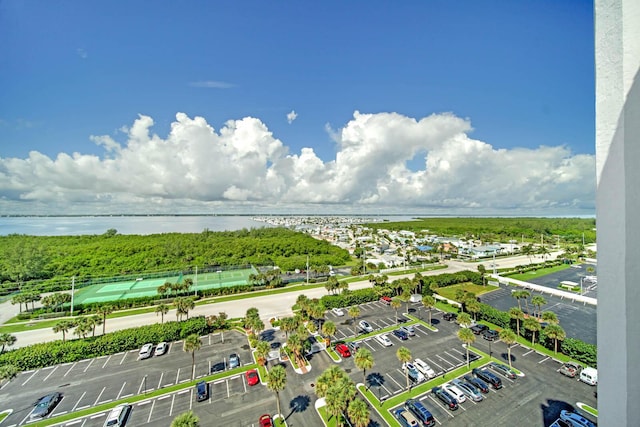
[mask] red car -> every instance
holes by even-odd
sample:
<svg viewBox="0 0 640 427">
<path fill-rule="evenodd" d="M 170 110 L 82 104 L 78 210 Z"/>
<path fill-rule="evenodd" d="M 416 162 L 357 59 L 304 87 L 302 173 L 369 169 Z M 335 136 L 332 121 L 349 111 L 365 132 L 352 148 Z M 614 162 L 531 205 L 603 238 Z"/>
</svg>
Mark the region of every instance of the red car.
<svg viewBox="0 0 640 427">
<path fill-rule="evenodd" d="M 248 385 L 252 386 L 257 384 L 260 381 L 259 376 L 257 370 L 253 369 L 245 372 L 245 375 Z"/>
<path fill-rule="evenodd" d="M 260 416 L 259 421 L 259 426 L 262 427 L 273 427 L 274 425 L 271 416 L 267 414 L 263 414 L 265 415 Z"/>
<path fill-rule="evenodd" d="M 390 305 L 392 300 L 391 299 L 391 298 L 387 296 L 384 296 L 380 298 L 380 302 L 381 302 L 387 305 Z"/>
<path fill-rule="evenodd" d="M 346 357 L 350 357 L 351 355 L 350 351 L 346 344 L 341 344 L 343 343 L 336 345 L 335 350 L 339 353 L 341 357 L 346 358 Z"/>
</svg>

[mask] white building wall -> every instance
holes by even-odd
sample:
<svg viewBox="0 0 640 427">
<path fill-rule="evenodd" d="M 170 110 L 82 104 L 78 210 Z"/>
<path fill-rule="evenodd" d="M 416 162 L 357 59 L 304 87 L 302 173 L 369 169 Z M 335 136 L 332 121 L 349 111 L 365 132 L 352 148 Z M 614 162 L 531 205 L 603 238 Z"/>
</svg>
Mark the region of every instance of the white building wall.
<svg viewBox="0 0 640 427">
<path fill-rule="evenodd" d="M 598 392 L 599 426 L 640 426 L 640 247 L 637 243 L 640 237 L 640 0 L 595 0 L 596 103 L 596 148 L 598 255 L 598 365 L 599 377 Z"/>
</svg>

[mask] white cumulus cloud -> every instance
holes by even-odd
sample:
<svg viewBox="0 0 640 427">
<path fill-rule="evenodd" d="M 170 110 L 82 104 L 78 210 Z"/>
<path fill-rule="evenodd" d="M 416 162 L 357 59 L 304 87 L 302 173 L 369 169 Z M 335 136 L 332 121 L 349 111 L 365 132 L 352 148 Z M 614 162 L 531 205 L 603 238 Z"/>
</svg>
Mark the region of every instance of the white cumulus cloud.
<svg viewBox="0 0 640 427">
<path fill-rule="evenodd" d="M 535 149 L 498 149 L 486 142 L 470 138 L 471 122 L 451 114 L 434 114 L 418 119 L 395 113 L 364 114 L 356 111 L 351 119 L 339 130 L 328 129 L 337 145 L 336 158 L 322 161 L 310 146 L 294 152 L 274 135 L 261 120 L 251 117 L 228 121 L 217 131 L 204 118 L 178 113 L 167 136 L 162 137 L 152 132 L 154 123 L 152 117 L 141 115 L 125 129 L 126 141 L 119 142 L 108 136 L 91 136 L 92 140 L 104 149 L 104 156 L 62 153 L 53 159 L 33 150 L 26 159 L 0 158 L 0 210 L 4 213 L 107 213 L 254 212 L 280 210 L 315 212 L 433 212 L 453 213 L 556 214 L 593 211 L 595 195 L 595 160 L 593 155 L 572 153 L 566 146 L 540 146 Z"/>
<path fill-rule="evenodd" d="M 290 125 L 297 117 L 298 116 L 294 109 L 292 111 L 287 114 L 287 120 Z"/>
</svg>

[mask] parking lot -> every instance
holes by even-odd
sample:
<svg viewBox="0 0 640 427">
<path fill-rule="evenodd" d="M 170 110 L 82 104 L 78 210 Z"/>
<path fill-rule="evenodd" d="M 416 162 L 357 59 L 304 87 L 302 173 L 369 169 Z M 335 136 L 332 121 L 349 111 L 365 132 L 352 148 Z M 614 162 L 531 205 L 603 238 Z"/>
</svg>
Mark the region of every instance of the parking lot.
<svg viewBox="0 0 640 427">
<path fill-rule="evenodd" d="M 63 398 L 49 416 L 55 416 L 122 399 L 147 392 L 190 381 L 192 376 L 192 365 L 191 354 L 183 351 L 181 341 L 170 343 L 168 353 L 138 361 L 138 349 L 131 351 L 20 373 L 17 378 L 2 387 L 3 407 L 13 409 L 12 414 L 5 419 L 5 425 L 21 425 L 27 422 L 34 403 L 39 397 L 57 390 L 63 394 Z M 225 363 L 231 353 L 236 353 L 240 356 L 241 364 L 245 365 L 253 363 L 246 337 L 237 332 L 232 331 L 221 334 L 213 334 L 201 337 L 202 347 L 196 353 L 195 378 L 203 377 L 211 372 L 211 368 L 218 363 Z"/>
</svg>

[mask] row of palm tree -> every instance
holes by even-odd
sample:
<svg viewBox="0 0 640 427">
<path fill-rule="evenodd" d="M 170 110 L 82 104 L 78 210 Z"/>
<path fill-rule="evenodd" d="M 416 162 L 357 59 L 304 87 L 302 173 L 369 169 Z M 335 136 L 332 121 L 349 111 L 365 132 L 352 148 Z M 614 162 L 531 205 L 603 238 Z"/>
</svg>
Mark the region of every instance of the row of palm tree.
<svg viewBox="0 0 640 427">
<path fill-rule="evenodd" d="M 32 291 L 27 292 L 23 292 L 16 295 L 11 299 L 11 304 L 16 305 L 14 304 L 19 304 L 19 310 L 22 314 L 22 304 L 26 305 L 25 306 L 25 310 L 28 310 L 28 303 L 32 303 L 32 312 L 35 308 L 34 303 L 41 300 L 41 296 L 38 292 Z"/>
<path fill-rule="evenodd" d="M 317 397 L 325 399 L 326 409 L 331 418 L 336 417 L 338 427 L 342 425 L 345 412 L 353 426 L 357 427 L 366 427 L 370 421 L 370 415 L 368 405 L 361 399 L 356 397 L 357 393 L 356 386 L 350 378 L 347 373 L 337 366 L 333 365 L 323 372 L 316 380 L 316 385 L 314 389 Z"/>
<path fill-rule="evenodd" d="M 157 293 L 162 296 L 166 294 L 172 294 L 172 293 L 176 296 L 181 292 L 185 292 L 189 290 L 193 284 L 193 280 L 190 278 L 186 278 L 180 283 L 172 283 L 168 281 L 163 284 L 157 287 Z"/>
</svg>

